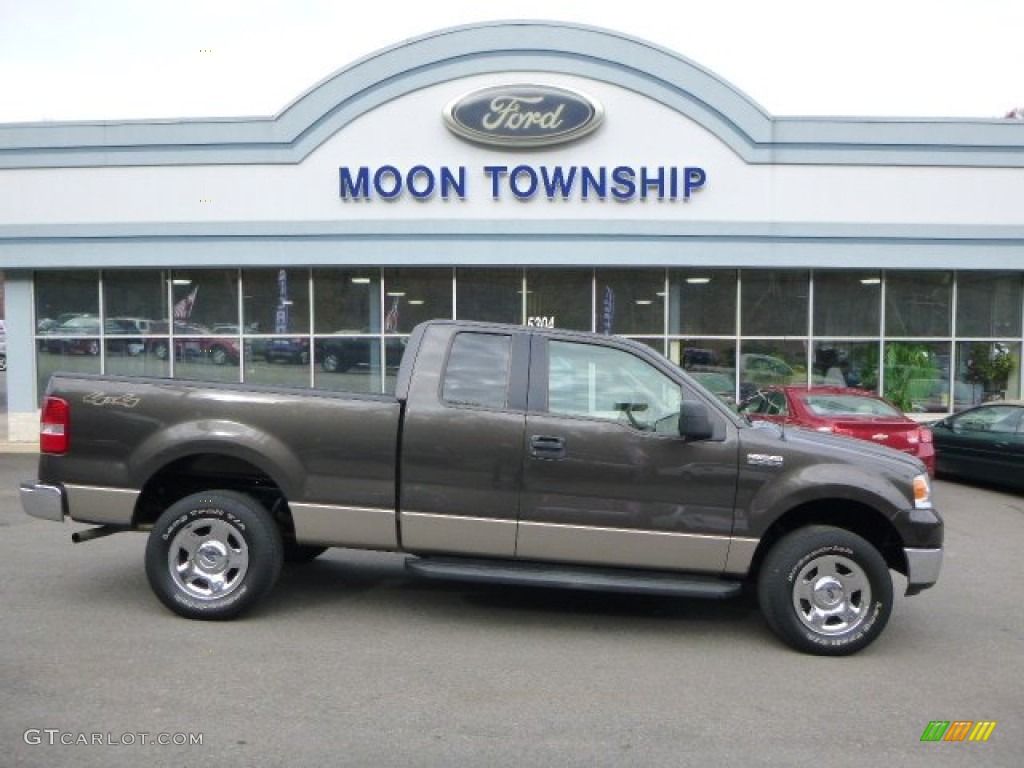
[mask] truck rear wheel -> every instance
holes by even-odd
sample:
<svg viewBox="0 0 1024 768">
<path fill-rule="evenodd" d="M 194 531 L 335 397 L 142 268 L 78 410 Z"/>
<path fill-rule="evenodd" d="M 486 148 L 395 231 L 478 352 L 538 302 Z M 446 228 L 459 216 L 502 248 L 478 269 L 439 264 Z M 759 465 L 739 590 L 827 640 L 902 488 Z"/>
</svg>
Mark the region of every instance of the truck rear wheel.
<svg viewBox="0 0 1024 768">
<path fill-rule="evenodd" d="M 281 570 L 283 549 L 280 533 L 266 509 L 253 498 L 233 491 L 216 490 L 191 495 L 176 502 L 160 516 L 149 536 L 145 557 L 146 571 L 151 588 L 164 605 L 183 617 L 199 619 L 229 619 L 250 608 L 274 586 Z"/>
<path fill-rule="evenodd" d="M 892 582 L 887 565 L 878 550 L 863 538 L 843 529 L 826 526 L 811 526 L 786 534 L 768 553 L 759 572 L 758 593 L 761 610 L 768 624 L 786 643 L 799 650 L 818 655 L 839 656 L 853 653 L 866 647 L 882 633 L 891 613 L 893 598 Z"/>
</svg>

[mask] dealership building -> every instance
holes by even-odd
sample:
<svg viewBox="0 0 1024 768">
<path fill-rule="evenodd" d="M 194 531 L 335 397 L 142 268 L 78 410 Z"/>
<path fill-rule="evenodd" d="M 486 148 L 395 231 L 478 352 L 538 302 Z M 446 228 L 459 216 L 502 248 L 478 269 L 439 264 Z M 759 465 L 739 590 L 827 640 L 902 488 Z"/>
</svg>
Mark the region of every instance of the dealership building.
<svg viewBox="0 0 1024 768">
<path fill-rule="evenodd" d="M 366 57 L 327 77 L 274 117 L 20 124 L 0 125 L 0 252 L 7 334 L 8 435 L 11 440 L 36 440 L 38 406 L 50 373 L 65 370 L 388 392 L 406 335 L 420 321 L 441 316 L 626 334 L 660 350 L 730 403 L 767 384 L 830 384 L 874 389 L 921 417 L 955 411 L 990 398 L 1021 398 L 1024 327 L 1024 123 L 1010 120 L 772 117 L 734 86 L 679 54 L 614 32 L 561 23 L 499 22 L 443 30 Z"/>
</svg>

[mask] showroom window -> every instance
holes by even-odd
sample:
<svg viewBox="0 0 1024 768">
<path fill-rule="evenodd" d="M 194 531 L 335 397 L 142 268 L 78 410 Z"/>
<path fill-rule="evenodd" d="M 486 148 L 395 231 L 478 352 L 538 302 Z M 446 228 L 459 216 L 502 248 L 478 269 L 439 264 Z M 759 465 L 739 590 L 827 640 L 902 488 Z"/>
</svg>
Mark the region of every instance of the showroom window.
<svg viewBox="0 0 1024 768">
<path fill-rule="evenodd" d="M 298 387 L 308 386 L 310 380 L 311 346 L 308 334 L 311 326 L 310 315 L 310 274 L 308 269 L 281 269 L 246 269 L 242 274 L 243 295 L 242 302 L 242 353 L 244 361 L 244 380 L 254 383 Z"/>
<path fill-rule="evenodd" d="M 588 331 L 592 330 L 593 282 L 593 271 L 574 269 L 528 269 L 526 273 L 526 323 L 543 327 Z"/>
<path fill-rule="evenodd" d="M 952 273 L 946 272 L 891 272 L 887 273 L 885 288 L 885 334 L 892 337 L 937 337 L 950 335 L 952 294 Z"/>
<path fill-rule="evenodd" d="M 741 274 L 741 333 L 745 336 L 804 336 L 808 334 L 809 273 L 801 270 L 744 270 Z"/>
<path fill-rule="evenodd" d="M 167 334 L 166 324 L 154 318 L 167 318 L 168 295 L 167 286 L 168 272 L 161 270 L 118 270 L 104 272 L 102 283 L 103 304 L 105 317 L 104 327 L 107 337 L 104 346 L 106 372 L 116 374 L 164 377 L 170 375 L 170 362 L 165 356 L 162 360 L 151 353 L 159 337 Z"/>
<path fill-rule="evenodd" d="M 813 335 L 822 337 L 831 336 L 877 336 L 880 327 L 882 278 L 878 272 L 847 272 L 815 271 L 813 283 L 814 299 Z"/>
<path fill-rule="evenodd" d="M 524 315 L 523 294 L 523 270 L 489 269 L 469 269 L 457 268 L 456 273 L 456 318 L 467 320 L 517 324 L 521 323 Z"/>
<path fill-rule="evenodd" d="M 736 330 L 737 286 L 737 272 L 733 270 L 669 270 L 669 314 L 668 333 L 674 335 L 701 336 L 735 335 Z"/>
<path fill-rule="evenodd" d="M 594 310 L 594 328 L 598 333 L 623 335 L 660 335 L 664 334 L 666 289 L 664 270 L 620 270 L 597 270 L 595 279 L 596 299 Z"/>
<path fill-rule="evenodd" d="M 450 319 L 454 316 L 452 311 L 454 286 L 452 269 L 398 269 L 384 271 L 384 311 L 383 330 L 385 334 L 408 334 L 418 323 L 432 319 Z"/>
<path fill-rule="evenodd" d="M 999 272 L 995 273 L 960 272 L 957 276 L 957 297 L 956 334 L 962 337 L 997 337 L 1020 336 L 1022 323 L 1022 277 L 1020 273 Z"/>
<path fill-rule="evenodd" d="M 944 413 L 996 398 L 1020 398 L 1024 275 L 1011 272 L 911 272 L 628 268 L 390 268 L 360 267 L 147 270 L 140 269 L 41 271 L 35 277 L 38 392 L 54 371 L 128 374 L 378 393 L 392 391 L 409 332 L 422 319 L 454 317 L 613 333 L 630 336 L 663 353 L 729 404 L 769 384 L 854 386 L 881 392 L 911 413 Z"/>
</svg>

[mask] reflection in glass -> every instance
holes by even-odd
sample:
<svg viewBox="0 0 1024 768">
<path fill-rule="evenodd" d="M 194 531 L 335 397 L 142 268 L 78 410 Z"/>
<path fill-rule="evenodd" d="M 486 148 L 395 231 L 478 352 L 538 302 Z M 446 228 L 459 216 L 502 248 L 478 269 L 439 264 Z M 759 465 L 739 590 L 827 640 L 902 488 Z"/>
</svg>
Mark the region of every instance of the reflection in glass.
<svg viewBox="0 0 1024 768">
<path fill-rule="evenodd" d="M 953 409 L 958 410 L 992 400 L 1012 399 L 1020 391 L 1021 347 L 1020 343 L 992 342 L 962 342 L 957 345 L 957 370 L 954 382 L 954 398 Z"/>
<path fill-rule="evenodd" d="M 807 385 L 807 354 L 806 341 L 770 340 L 743 341 L 739 364 L 741 400 L 750 396 L 758 390 L 770 386 Z"/>
<path fill-rule="evenodd" d="M 36 323 L 37 333 L 50 333 L 62 324 L 75 317 L 87 314 L 98 318 L 99 310 L 98 271 L 60 271 L 58 272 L 36 272 L 34 276 Z"/>
<path fill-rule="evenodd" d="M 457 308 L 457 317 L 462 320 L 470 320 L 516 324 L 523 323 L 523 308 L 522 297 L 523 275 L 522 270 L 494 269 L 467 269 L 457 268 L 456 272 Z"/>
<path fill-rule="evenodd" d="M 957 335 L 963 337 L 1000 337 L 1021 335 L 1022 279 L 1020 273 L 1004 272 L 959 272 L 957 278 Z"/>
<path fill-rule="evenodd" d="M 950 407 L 950 345 L 944 342 L 912 341 L 891 341 L 884 344 L 884 396 L 905 412 L 947 412 Z"/>
<path fill-rule="evenodd" d="M 945 336 L 950 334 L 952 291 L 952 273 L 948 272 L 887 272 L 885 305 L 886 317 L 886 335 L 891 336 L 919 336 L 924 337 Z"/>
<path fill-rule="evenodd" d="M 729 405 L 736 405 L 736 345 L 734 340 L 712 339 L 670 339 L 669 344 L 669 359 L 683 369 L 702 385 Z"/>
<path fill-rule="evenodd" d="M 595 277 L 596 300 L 594 327 L 599 333 L 625 335 L 660 335 L 664 333 L 665 281 L 665 270 L 632 269 L 628 270 L 597 270 Z"/>
<path fill-rule="evenodd" d="M 814 276 L 814 335 L 819 336 L 877 336 L 880 331 L 881 301 L 881 278 L 877 272 L 815 271 Z"/>
<path fill-rule="evenodd" d="M 152 323 L 166 320 L 168 314 L 167 307 L 167 272 L 160 270 L 105 270 L 102 277 L 104 311 L 108 319 L 113 320 L 141 335 L 150 335 Z"/>
<path fill-rule="evenodd" d="M 383 330 L 386 334 L 410 332 L 418 323 L 432 319 L 452 319 L 453 269 L 392 269 L 384 271 L 384 309 Z"/>
<path fill-rule="evenodd" d="M 809 298 L 809 272 L 801 270 L 743 270 L 741 284 L 741 334 L 748 336 L 800 336 L 807 334 Z"/>
<path fill-rule="evenodd" d="M 569 269 L 529 269 L 526 274 L 527 295 L 526 308 L 526 324 L 535 326 L 588 331 L 592 330 L 593 280 L 593 270 Z"/>
<path fill-rule="evenodd" d="M 379 270 L 366 268 L 349 270 L 329 269 L 313 269 L 315 329 L 317 333 L 342 333 L 351 334 L 380 332 L 381 326 L 381 298 Z"/>
<path fill-rule="evenodd" d="M 382 389 L 382 350 L 380 337 L 337 336 L 333 337 L 317 337 L 314 343 L 317 368 L 315 372 L 315 386 L 324 389 L 368 393 L 380 393 Z"/>
<path fill-rule="evenodd" d="M 172 299 L 172 312 L 175 320 L 187 322 L 196 326 L 206 333 L 238 334 L 239 320 L 239 272 L 233 269 L 212 269 L 208 270 L 175 270 L 171 277 Z"/>
<path fill-rule="evenodd" d="M 670 270 L 669 275 L 669 333 L 695 335 L 729 335 L 736 333 L 737 274 L 735 270 Z"/>
<path fill-rule="evenodd" d="M 878 384 L 878 372 L 879 346 L 878 341 L 851 341 L 816 339 L 814 346 L 811 384 L 817 386 L 851 387 L 877 392 Z"/>
<path fill-rule="evenodd" d="M 305 269 L 256 269 L 243 271 L 244 300 L 243 305 L 243 326 L 246 334 L 274 334 L 309 333 L 309 271 Z"/>
</svg>

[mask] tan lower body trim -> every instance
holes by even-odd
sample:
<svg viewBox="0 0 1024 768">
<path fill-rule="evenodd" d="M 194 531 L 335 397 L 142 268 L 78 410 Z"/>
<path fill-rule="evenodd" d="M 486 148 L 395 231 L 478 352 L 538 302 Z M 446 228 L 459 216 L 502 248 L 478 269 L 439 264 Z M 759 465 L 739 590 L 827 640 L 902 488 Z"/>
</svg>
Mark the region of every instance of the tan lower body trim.
<svg viewBox="0 0 1024 768">
<path fill-rule="evenodd" d="M 289 503 L 298 543 L 370 549 L 391 550 L 397 549 L 396 510 L 388 509 L 299 503 Z"/>
<path fill-rule="evenodd" d="M 445 553 L 510 558 L 514 556 L 516 543 L 516 520 L 469 517 L 410 512 L 402 511 L 401 516 L 402 548 L 407 551 Z"/>
<path fill-rule="evenodd" d="M 747 575 L 760 540 L 756 539 L 735 537 L 731 541 L 725 569 L 725 573 L 732 575 Z"/>
<path fill-rule="evenodd" d="M 520 522 L 516 558 L 629 567 L 717 573 L 721 573 L 725 565 L 731 537 L 606 528 L 596 528 L 542 523 Z"/>
</svg>

